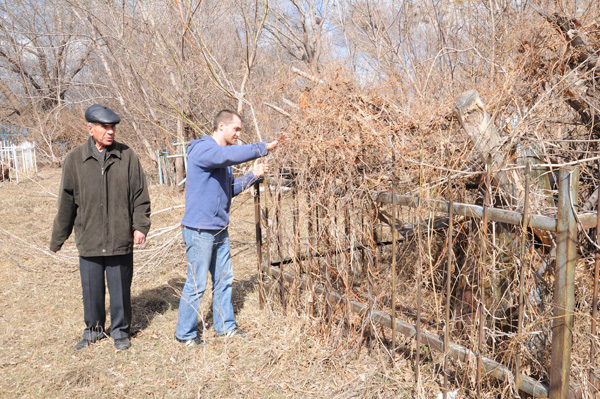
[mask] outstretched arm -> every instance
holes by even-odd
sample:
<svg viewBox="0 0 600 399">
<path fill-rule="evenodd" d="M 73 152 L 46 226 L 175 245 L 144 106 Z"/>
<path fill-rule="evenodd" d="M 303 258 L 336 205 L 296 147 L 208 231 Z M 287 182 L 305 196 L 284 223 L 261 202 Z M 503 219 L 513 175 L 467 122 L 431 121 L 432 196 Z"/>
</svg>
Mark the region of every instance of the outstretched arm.
<svg viewBox="0 0 600 399">
<path fill-rule="evenodd" d="M 259 178 L 270 172 L 270 167 L 268 163 L 261 158 L 255 160 L 252 170 L 243 176 L 238 178 L 234 180 L 233 185 L 233 196 L 237 195 L 246 189 L 251 185 Z M 274 150 L 278 147 L 279 143 L 286 140 L 286 136 L 282 134 L 279 139 L 265 144 L 266 149 L 270 152 Z"/>
<path fill-rule="evenodd" d="M 188 157 L 188 161 L 202 168 L 206 168 L 210 169 L 219 168 L 240 164 L 267 155 L 268 151 L 264 142 L 244 145 L 226 146 L 221 146 L 214 142 L 207 140 L 202 145 L 198 145 L 189 150 Z"/>
</svg>

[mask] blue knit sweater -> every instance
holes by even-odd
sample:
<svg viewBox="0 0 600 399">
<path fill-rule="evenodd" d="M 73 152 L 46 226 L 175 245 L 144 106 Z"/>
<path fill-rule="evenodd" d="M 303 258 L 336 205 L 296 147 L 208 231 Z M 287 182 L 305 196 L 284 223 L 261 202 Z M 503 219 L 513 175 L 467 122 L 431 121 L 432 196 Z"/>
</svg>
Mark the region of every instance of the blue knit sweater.
<svg viewBox="0 0 600 399">
<path fill-rule="evenodd" d="M 256 179 L 252 171 L 234 180 L 231 166 L 252 160 L 268 154 L 265 142 L 246 145 L 220 146 L 211 136 L 204 136 L 200 139 L 191 141 L 188 146 L 188 164 L 186 180 L 185 211 L 181 224 L 187 227 L 199 229 L 218 230 L 228 227 L 229 221 L 229 214 L 232 197 L 238 194 L 250 186 Z"/>
</svg>

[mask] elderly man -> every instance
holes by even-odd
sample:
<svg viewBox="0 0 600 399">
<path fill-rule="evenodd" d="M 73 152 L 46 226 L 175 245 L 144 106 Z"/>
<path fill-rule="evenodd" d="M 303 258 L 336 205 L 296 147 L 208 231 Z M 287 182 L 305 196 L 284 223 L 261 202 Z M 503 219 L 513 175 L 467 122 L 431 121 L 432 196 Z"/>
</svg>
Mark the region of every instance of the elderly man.
<svg viewBox="0 0 600 399">
<path fill-rule="evenodd" d="M 268 171 L 268 165 L 259 162 L 257 158 L 265 156 L 277 147 L 278 141 L 267 143 L 263 142 L 246 145 L 235 145 L 241 133 L 242 127 L 241 117 L 234 111 L 222 110 L 215 117 L 213 123 L 213 134 L 190 142 L 188 148 L 188 166 L 186 182 L 186 203 L 184 216 L 182 220 L 182 235 L 186 248 L 188 265 L 186 282 L 181 295 L 175 337 L 177 341 L 189 346 L 201 345 L 203 341 L 198 335 L 198 311 L 206 287 L 209 270 L 212 276 L 213 298 L 213 326 L 216 333 L 222 336 L 244 336 L 245 332 L 237 328 L 231 299 L 232 293 L 233 273 L 228 232 L 229 214 L 232 197 L 240 193 Z M 257 159 L 249 173 L 234 180 L 231 166 L 249 161 Z"/>
<path fill-rule="evenodd" d="M 133 244 L 144 244 L 150 225 L 150 202 L 145 176 L 137 155 L 129 147 L 114 140 L 117 125 L 121 118 L 109 108 L 96 104 L 89 107 L 85 113 L 90 139 L 70 152 L 65 159 L 58 201 L 58 211 L 54 221 L 50 249 L 55 252 L 59 250 L 74 228 L 79 258 L 80 272 L 83 296 L 85 328 L 83 334 L 83 339 L 74 346 L 74 350 L 80 350 L 106 337 L 104 329 L 106 316 L 105 305 L 105 273 L 110 296 L 111 334 L 116 350 L 122 350 L 130 348 L 129 338 L 132 314 L 130 291 L 133 273 Z"/>
</svg>

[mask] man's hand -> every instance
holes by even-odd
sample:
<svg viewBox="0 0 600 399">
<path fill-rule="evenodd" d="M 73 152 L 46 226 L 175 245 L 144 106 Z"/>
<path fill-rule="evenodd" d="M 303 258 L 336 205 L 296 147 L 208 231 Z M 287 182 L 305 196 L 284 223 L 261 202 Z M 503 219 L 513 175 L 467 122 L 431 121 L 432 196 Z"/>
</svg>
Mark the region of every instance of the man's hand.
<svg viewBox="0 0 600 399">
<path fill-rule="evenodd" d="M 146 235 L 137 230 L 135 230 L 133 234 L 134 238 L 134 244 L 139 245 L 144 244 L 146 241 Z"/>
<path fill-rule="evenodd" d="M 276 149 L 279 143 L 286 140 L 286 138 L 287 138 L 285 134 L 282 134 L 279 139 L 266 144 L 266 147 L 269 152 L 270 152 Z"/>
<path fill-rule="evenodd" d="M 261 159 L 256 159 L 253 165 L 253 173 L 256 178 L 262 177 L 264 174 L 268 173 L 270 169 L 268 163 L 264 163 Z"/>
</svg>

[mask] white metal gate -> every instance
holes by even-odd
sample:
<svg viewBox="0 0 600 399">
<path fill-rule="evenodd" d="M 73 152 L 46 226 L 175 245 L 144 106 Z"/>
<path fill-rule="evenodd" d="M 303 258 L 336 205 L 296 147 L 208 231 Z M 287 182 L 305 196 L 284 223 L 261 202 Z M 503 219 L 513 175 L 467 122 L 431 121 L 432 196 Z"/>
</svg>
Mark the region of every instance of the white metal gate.
<svg viewBox="0 0 600 399">
<path fill-rule="evenodd" d="M 22 179 L 34 176 L 37 172 L 37 166 L 35 144 L 31 142 L 23 142 L 18 144 L 14 144 L 0 141 L 0 166 L 2 178 L 2 181 L 6 180 L 20 182 Z"/>
</svg>

